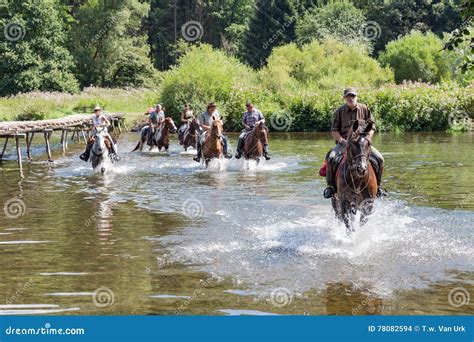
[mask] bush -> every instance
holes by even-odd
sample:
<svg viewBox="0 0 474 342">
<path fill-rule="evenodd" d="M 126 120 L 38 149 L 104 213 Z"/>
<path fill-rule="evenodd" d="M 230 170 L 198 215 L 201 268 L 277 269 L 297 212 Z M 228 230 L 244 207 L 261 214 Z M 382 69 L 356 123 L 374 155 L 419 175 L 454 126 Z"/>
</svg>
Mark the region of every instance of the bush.
<svg viewBox="0 0 474 342">
<path fill-rule="evenodd" d="M 385 66 L 389 66 L 394 69 L 395 77 L 395 81 L 400 84 L 404 81 L 417 81 L 433 83 L 438 83 L 444 80 L 449 80 L 453 77 L 450 72 L 450 62 L 453 58 L 453 54 L 447 51 L 443 51 L 443 43 L 435 34 L 431 33 L 423 34 L 417 31 L 412 31 L 410 34 L 387 44 L 386 49 L 379 57 L 379 61 Z"/>
<path fill-rule="evenodd" d="M 393 73 L 387 68 L 381 68 L 376 60 L 369 57 L 366 48 L 361 45 L 353 45 L 349 48 L 344 44 L 333 39 L 327 39 L 322 42 L 315 41 L 304 46 L 300 49 L 294 44 L 290 44 L 274 49 L 268 61 L 268 65 L 259 72 L 260 80 L 263 85 L 273 91 L 278 92 L 296 91 L 313 92 L 323 89 L 341 90 L 349 85 L 358 86 L 377 86 L 393 81 Z"/>
<path fill-rule="evenodd" d="M 212 49 L 209 45 L 191 47 L 187 53 L 179 59 L 179 64 L 164 74 L 164 79 L 162 83 L 161 101 L 168 112 L 177 121 L 184 104 L 188 103 L 196 115 L 205 110 L 208 102 L 212 101 L 216 102 L 218 109 L 225 118 L 230 120 L 230 125 L 235 126 L 238 114 L 245 110 L 245 101 L 258 95 L 253 92 L 258 90 L 256 75 L 251 69 L 232 57 L 227 56 L 221 51 Z"/>
</svg>

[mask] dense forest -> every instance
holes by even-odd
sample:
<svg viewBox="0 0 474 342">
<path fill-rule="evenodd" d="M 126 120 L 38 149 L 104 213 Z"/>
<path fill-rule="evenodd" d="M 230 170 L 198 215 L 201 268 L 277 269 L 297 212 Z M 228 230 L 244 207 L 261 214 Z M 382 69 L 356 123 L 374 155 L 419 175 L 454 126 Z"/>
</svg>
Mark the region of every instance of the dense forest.
<svg viewBox="0 0 474 342">
<path fill-rule="evenodd" d="M 176 115 L 183 103 L 189 103 L 199 109 L 209 100 L 219 101 L 228 113 L 231 125 L 234 115 L 236 122 L 243 101 L 250 98 L 260 102 L 263 109 L 269 113 L 292 112 L 292 129 L 326 129 L 327 113 L 338 99 L 342 88 L 348 85 L 366 88 L 367 100 L 380 107 L 387 103 L 379 103 L 396 84 L 405 84 L 404 88 L 396 88 L 398 93 L 411 89 L 409 93 L 422 92 L 428 97 L 443 97 L 449 88 L 460 101 L 455 110 L 470 116 L 469 107 L 472 103 L 473 58 L 472 9 L 470 1 L 454 0 L 331 1 L 309 0 L 0 0 L 0 23 L 5 39 L 0 39 L 0 96 L 9 96 L 36 91 L 78 94 L 87 87 L 156 89 L 155 101 L 163 101 L 172 114 Z M 403 124 L 401 129 L 421 129 L 425 127 L 416 120 L 413 127 Z M 428 129 L 446 129 L 446 119 Z M 421 82 L 414 86 L 406 82 Z"/>
</svg>

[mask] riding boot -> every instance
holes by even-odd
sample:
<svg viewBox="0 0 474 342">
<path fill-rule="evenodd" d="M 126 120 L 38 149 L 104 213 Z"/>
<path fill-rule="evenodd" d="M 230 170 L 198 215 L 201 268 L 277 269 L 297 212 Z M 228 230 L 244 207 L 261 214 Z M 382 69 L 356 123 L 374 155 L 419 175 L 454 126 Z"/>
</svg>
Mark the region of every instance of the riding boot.
<svg viewBox="0 0 474 342">
<path fill-rule="evenodd" d="M 89 160 L 91 148 L 92 148 L 92 144 L 88 144 L 86 147 L 86 148 L 85 152 L 80 155 L 79 158 L 84 161 L 87 162 Z"/>
<path fill-rule="evenodd" d="M 221 140 L 223 147 L 223 153 L 225 158 L 227 159 L 231 159 L 232 157 L 232 155 L 228 153 L 228 143 L 226 138 L 222 137 L 221 136 Z"/>
<path fill-rule="evenodd" d="M 197 153 L 198 154 L 194 157 L 193 158 L 194 161 L 199 162 L 200 162 L 201 156 L 202 154 L 201 149 L 201 145 L 199 141 L 198 141 L 196 145 Z"/>
<path fill-rule="evenodd" d="M 379 197 L 386 196 L 387 194 L 386 190 L 382 187 L 381 183 L 383 170 L 383 165 L 380 165 L 380 169 L 376 173 L 377 186 L 378 184 L 377 192 L 376 196 Z"/>
<path fill-rule="evenodd" d="M 236 160 L 237 159 L 240 159 L 242 155 L 243 142 L 243 138 L 241 137 L 240 136 L 238 142 L 237 147 L 237 151 L 235 155 Z"/>
<path fill-rule="evenodd" d="M 263 149 L 264 147 L 263 156 L 264 156 L 266 160 L 270 160 L 270 156 L 268 152 L 268 144 L 264 144 Z"/>
<path fill-rule="evenodd" d="M 328 160 L 327 168 L 326 173 L 326 179 L 327 183 L 329 186 L 324 190 L 323 195 L 324 198 L 328 199 L 333 197 L 336 191 L 335 190 L 335 184 L 333 187 L 334 182 L 333 177 L 333 169 L 332 160 Z"/>
<path fill-rule="evenodd" d="M 147 145 L 149 146 L 153 146 L 153 141 L 154 129 L 151 127 L 149 127 L 147 134 Z"/>
</svg>

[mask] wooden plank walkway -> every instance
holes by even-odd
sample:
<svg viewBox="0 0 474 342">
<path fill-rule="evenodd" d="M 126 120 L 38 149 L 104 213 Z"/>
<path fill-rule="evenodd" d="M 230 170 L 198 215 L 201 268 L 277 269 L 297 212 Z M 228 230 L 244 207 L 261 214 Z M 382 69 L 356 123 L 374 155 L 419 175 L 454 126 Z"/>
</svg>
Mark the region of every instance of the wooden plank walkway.
<svg viewBox="0 0 474 342">
<path fill-rule="evenodd" d="M 43 134 L 48 161 L 52 162 L 50 142 L 51 137 L 54 131 L 61 131 L 61 142 L 63 154 L 66 152 L 67 146 L 68 134 L 72 132 L 71 140 L 75 139 L 78 143 L 81 138 L 86 143 L 91 131 L 93 114 L 77 114 L 55 119 L 32 121 L 16 121 L 0 122 L 0 138 L 6 139 L 0 152 L 0 162 L 1 162 L 8 144 L 9 139 L 15 139 L 16 152 L 17 156 L 20 175 L 23 179 L 23 173 L 20 140 L 25 138 L 26 144 L 26 153 L 29 160 L 31 159 L 31 146 L 32 140 L 35 134 Z M 109 118 L 113 131 L 117 130 L 121 134 L 123 129 L 128 130 L 125 121 L 125 113 L 105 113 Z"/>
</svg>

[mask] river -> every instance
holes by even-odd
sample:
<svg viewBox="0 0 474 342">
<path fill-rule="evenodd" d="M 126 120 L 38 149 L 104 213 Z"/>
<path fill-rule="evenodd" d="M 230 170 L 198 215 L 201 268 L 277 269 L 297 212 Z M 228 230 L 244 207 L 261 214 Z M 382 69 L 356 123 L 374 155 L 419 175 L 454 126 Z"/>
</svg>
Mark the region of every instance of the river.
<svg viewBox="0 0 474 342">
<path fill-rule="evenodd" d="M 322 159 L 332 143 L 327 133 L 275 133 L 270 135 L 271 160 L 257 166 L 236 160 L 214 163 L 207 169 L 192 160 L 192 154 L 183 154 L 175 139 L 168 154 L 153 152 L 129 153 L 137 139 L 136 133 L 126 133 L 118 140 L 123 159 L 101 175 L 79 159 L 83 146 L 71 143 L 65 157 L 61 155 L 58 141 L 53 142 L 53 163 L 46 162 L 42 145 L 33 148 L 33 161 L 24 164 L 25 179 L 20 180 L 12 150 L 0 167 L 1 190 L 0 233 L 0 314 L 79 314 L 116 315 L 132 314 L 187 315 L 292 314 L 304 315 L 425 314 L 472 314 L 474 310 L 469 295 L 474 295 L 474 134 L 423 133 L 377 134 L 373 141 L 386 158 L 384 182 L 390 196 L 376 201 L 375 212 L 365 227 L 356 227 L 355 234 L 347 235 L 344 226 L 335 220 L 329 201 L 322 198 L 324 183 L 318 172 Z M 237 136 L 229 134 L 234 147 Z"/>
</svg>

